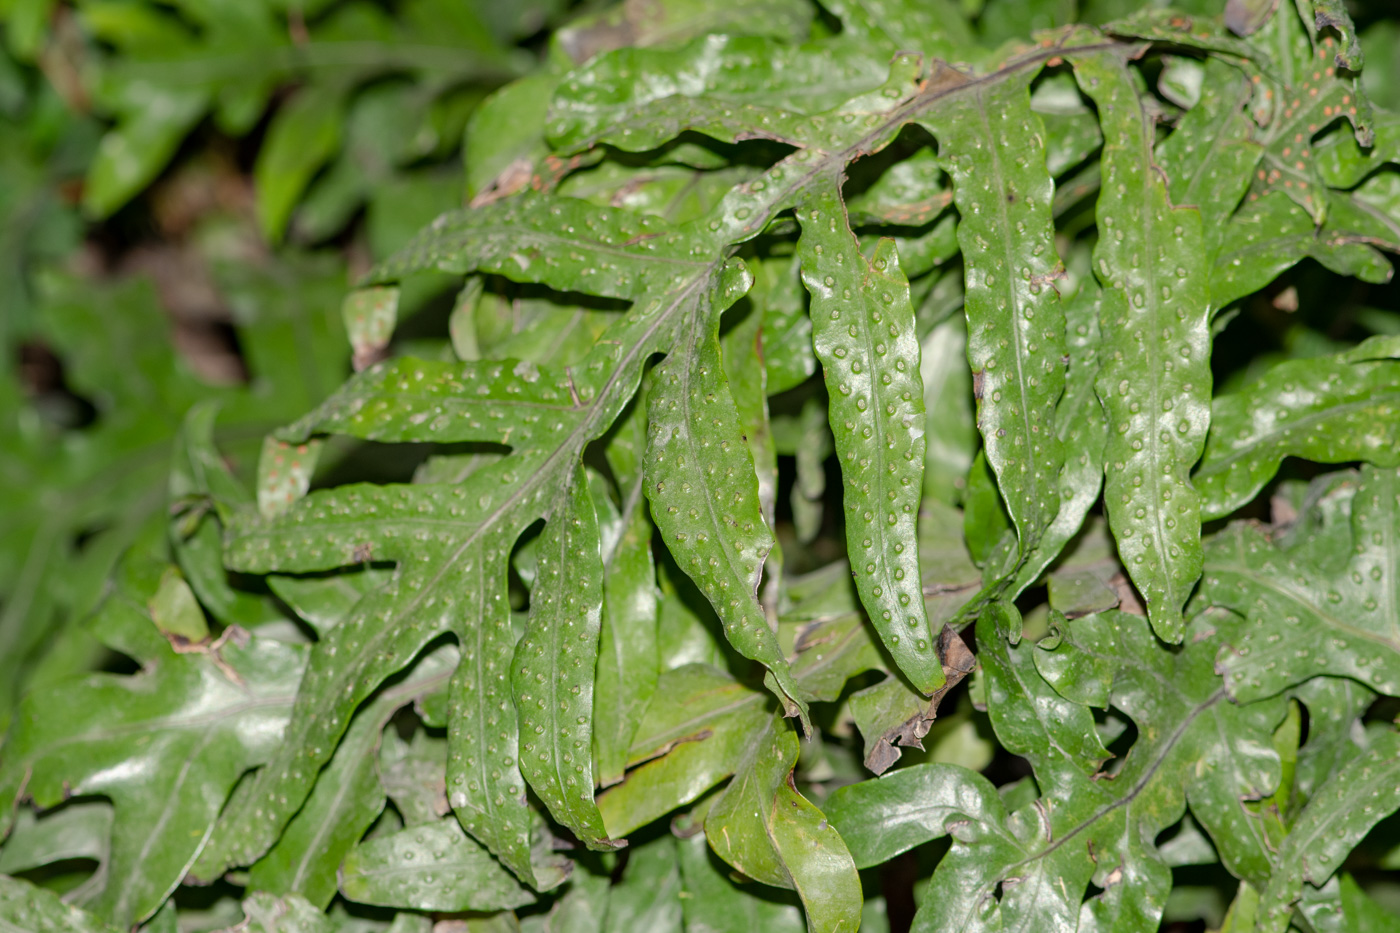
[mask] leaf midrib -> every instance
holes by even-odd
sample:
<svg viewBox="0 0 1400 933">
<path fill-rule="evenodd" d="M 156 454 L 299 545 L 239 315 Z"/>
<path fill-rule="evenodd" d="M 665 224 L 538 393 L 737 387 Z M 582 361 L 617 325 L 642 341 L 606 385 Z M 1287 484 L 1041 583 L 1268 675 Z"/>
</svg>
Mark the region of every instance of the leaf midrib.
<svg viewBox="0 0 1400 933">
<path fill-rule="evenodd" d="M 1052 841 L 1036 852 L 1006 867 L 997 878 L 997 882 L 1003 881 L 1019 868 L 1039 862 L 1102 819 L 1115 811 L 1132 803 L 1153 779 L 1165 760 L 1197 717 L 1207 709 L 1227 696 L 1223 686 L 1204 700 L 1199 702 L 1182 720 L 1169 738 L 1161 745 L 1159 753 L 1145 768 L 1145 772 L 1128 792 L 1105 805 L 1058 838 Z M 959 928 L 968 929 L 970 911 Z M 976 908 L 975 902 L 969 910 Z"/>
<path fill-rule="evenodd" d="M 1193 478 L 1210 478 L 1227 471 L 1234 463 L 1268 445 L 1276 443 L 1279 436 L 1300 426 L 1315 425 L 1336 416 L 1367 408 L 1385 399 L 1400 403 L 1400 388 L 1390 392 L 1368 395 L 1362 399 L 1330 406 L 1323 410 L 1301 416 L 1277 428 L 1241 440 L 1235 444 L 1230 452 L 1217 458 L 1203 459 Z"/>
<path fill-rule="evenodd" d="M 347 677 L 355 679 L 383 640 L 398 632 L 395 622 L 416 612 L 483 533 L 516 509 L 520 501 L 542 484 L 553 480 L 561 455 L 576 460 L 587 440 L 598 434 L 596 423 L 622 378 L 629 378 L 644 349 L 650 356 L 653 340 L 703 284 L 713 279 L 729 256 L 737 252 L 740 244 L 759 232 L 779 209 L 790 204 L 794 194 L 838 165 L 845 166 L 892 128 L 910 122 L 916 114 L 932 107 L 945 98 L 995 82 L 1022 69 L 1038 66 L 1064 53 L 1061 45 L 1037 50 L 989 74 L 950 85 L 936 84 L 890 112 L 887 118 L 869 132 L 842 149 L 828 153 L 816 150 L 815 164 L 775 192 L 766 205 L 743 229 L 744 236 L 722 247 L 710 262 L 665 260 L 699 267 L 696 276 L 673 292 L 671 304 L 657 312 L 641 336 L 616 361 L 605 382 L 587 406 L 585 414 L 568 438 L 548 455 L 540 469 L 526 477 L 441 564 L 399 611 L 391 613 L 385 624 L 363 642 L 363 648 L 349 664 L 342 664 L 330 682 L 339 687 Z M 300 747 L 312 728 L 325 728 L 323 720 L 308 718 L 299 722 L 294 712 L 291 724 L 299 725 L 296 735 L 284 735 L 283 748 Z M 1122 48 L 1122 44 L 1111 40 L 1074 47 L 1077 55 Z M 258 786 L 264 777 L 270 782 L 275 769 L 269 767 L 259 774 Z M 239 854 L 248 849 L 248 840 L 235 844 Z M 518 229 L 502 228 L 512 239 L 521 233 Z M 633 302 L 634 309 L 645 301 L 644 293 Z M 264 850 L 268 843 L 258 841 L 253 845 Z M 628 259 L 640 258 L 635 253 L 627 252 Z M 797 153 L 804 161 L 809 150 Z M 777 164 L 782 167 L 795 155 Z"/>
<path fill-rule="evenodd" d="M 1022 555 L 1028 555 L 1035 548 L 1048 521 L 1043 519 L 1043 505 L 1049 498 L 1040 489 L 1041 472 L 1034 460 L 1035 437 L 1026 372 L 1028 351 L 1022 330 L 1022 304 L 1012 272 L 1017 258 L 1011 246 L 1011 238 L 1005 235 L 1002 240 L 1006 288 L 1011 304 L 1009 313 L 1013 342 L 1017 389 L 1021 403 L 1021 418 L 1026 446 L 1024 454 L 1030 468 L 1028 472 L 1035 508 L 1030 526 L 1036 530 L 1017 528 Z M 979 87 L 975 109 L 982 126 L 984 139 L 988 141 L 989 158 L 993 168 L 993 186 L 996 191 L 1007 190 L 1000 152 L 992 133 L 982 92 Z M 1004 230 L 1013 229 L 1005 197 L 993 197 L 998 209 L 1000 227 Z M 1052 426 L 1047 424 L 1046 431 L 1053 431 Z"/>
</svg>

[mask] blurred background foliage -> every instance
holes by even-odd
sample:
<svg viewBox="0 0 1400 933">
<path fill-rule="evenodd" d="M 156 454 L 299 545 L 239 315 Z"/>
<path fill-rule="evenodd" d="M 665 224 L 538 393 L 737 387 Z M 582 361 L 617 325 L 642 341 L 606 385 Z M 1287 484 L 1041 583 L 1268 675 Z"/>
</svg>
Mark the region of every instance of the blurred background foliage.
<svg viewBox="0 0 1400 933">
<path fill-rule="evenodd" d="M 265 432 L 309 410 L 351 371 L 340 304 L 349 282 L 440 213 L 510 184 L 509 165 L 536 145 L 553 77 L 603 51 L 625 45 L 674 45 L 741 21 L 743 31 L 798 39 L 830 32 L 836 19 L 807 3 L 604 0 L 0 0 L 0 565 L 0 733 L 21 693 L 77 671 L 124 664 L 82 633 L 79 624 L 101 600 L 117 560 L 135 546 L 168 560 L 170 457 L 187 410 L 201 402 L 219 405 L 218 441 L 236 474 L 250 475 Z M 1275 361 L 1332 353 L 1369 334 L 1400 334 L 1400 290 L 1355 282 L 1307 261 L 1241 306 L 1217 336 L 1219 389 L 1233 389 Z M 1029 31 L 1075 21 L 1102 22 L 1136 10 L 1136 0 L 930 0 L 971 25 L 968 39 L 990 48 Z M 1348 2 L 1367 51 L 1364 84 L 1377 105 L 1400 111 L 1400 18 L 1394 0 Z M 450 357 L 448 282 L 425 277 L 405 288 L 392 352 Z M 923 760 L 953 760 L 1013 780 L 1016 765 L 995 749 L 984 717 L 967 701 L 936 724 Z M 1180 878 L 1166 917 L 1220 918 L 1229 894 L 1205 870 Z M 794 569 L 817 567 L 841 552 L 839 543 L 794 528 L 804 520 L 788 511 L 779 530 Z M 857 760 L 819 744 L 804 748 L 801 770 L 811 782 L 839 784 L 861 776 Z M 1390 869 L 1400 829 L 1391 819 L 1359 855 Z M 475 335 L 486 344 L 532 339 L 529 295 L 521 295 L 509 333 Z M 929 865 L 898 863 L 907 891 Z M 1218 12 L 1217 0 L 1183 0 L 1186 12 Z M 240 919 L 211 901 L 210 927 Z M 872 898 L 869 921 L 882 926 L 885 900 Z M 1400 905 L 1400 885 L 1371 892 Z M 789 483 L 799 454 L 781 458 Z M 531 74 L 504 97 L 493 91 Z M 661 177 L 659 196 L 680 199 Z M 590 197 L 583 184 L 563 193 Z"/>
</svg>

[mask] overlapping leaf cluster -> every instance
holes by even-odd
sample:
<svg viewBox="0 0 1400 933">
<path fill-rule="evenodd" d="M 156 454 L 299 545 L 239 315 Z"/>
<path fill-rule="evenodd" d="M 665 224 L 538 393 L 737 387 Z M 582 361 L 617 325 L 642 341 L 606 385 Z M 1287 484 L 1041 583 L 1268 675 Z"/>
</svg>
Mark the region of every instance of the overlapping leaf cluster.
<svg viewBox="0 0 1400 933">
<path fill-rule="evenodd" d="M 319 241 L 340 232 L 365 201 L 378 202 L 392 190 L 397 197 L 441 197 L 458 187 L 422 170 L 457 150 L 474 107 L 488 91 L 528 70 L 533 57 L 517 44 L 549 24 L 568 4 L 544 2 L 514 4 L 413 2 L 382 9 L 372 4 L 317 0 L 310 3 L 124 3 L 11 0 L 4 5 L 7 44 L 20 61 L 39 63 L 71 106 L 111 121 L 86 167 L 83 206 L 90 217 L 105 218 L 126 205 L 159 175 L 208 118 L 230 138 L 266 132 L 255 166 L 258 219 L 268 239 L 279 240 L 296 217 L 294 231 L 301 240 Z"/>
<path fill-rule="evenodd" d="M 897 859 L 921 876 L 915 930 L 1150 930 L 1168 919 L 1205 919 L 1233 930 L 1382 928 L 1384 909 L 1341 867 L 1354 848 L 1400 805 L 1400 735 L 1374 711 L 1400 692 L 1399 348 L 1393 316 L 1371 308 L 1361 342 L 1314 335 L 1304 351 L 1224 360 L 1233 321 L 1298 310 L 1309 281 L 1385 284 L 1400 246 L 1400 119 L 1366 100 L 1353 22 L 1334 2 L 1142 11 L 1089 27 L 1035 3 L 1024 24 L 1054 28 L 1004 43 L 1013 3 L 966 8 L 911 0 L 765 1 L 734 10 L 676 0 L 641 13 L 628 3 L 556 33 L 547 65 L 482 102 L 467 141 L 471 206 L 449 211 L 366 277 L 344 305 L 356 375 L 265 441 L 251 493 L 226 468 L 208 405 L 184 417 L 171 483 L 170 564 L 128 555 L 83 631 L 138 664 L 136 673 L 35 682 L 0 750 L 0 870 L 37 883 L 0 879 L 0 919 L 35 929 L 186 926 L 193 886 L 241 887 L 245 929 L 431 929 L 433 921 L 543 930 L 885 929 L 901 923 L 878 868 Z M 431 271 L 455 277 L 443 340 L 391 345 L 399 293 Z M 1230 902 L 1190 912 L 1173 872 L 1217 865 Z M 278 113 L 291 135 L 314 126 L 295 101 Z M 72 858 L 98 865 L 82 878 L 44 873 Z"/>
</svg>

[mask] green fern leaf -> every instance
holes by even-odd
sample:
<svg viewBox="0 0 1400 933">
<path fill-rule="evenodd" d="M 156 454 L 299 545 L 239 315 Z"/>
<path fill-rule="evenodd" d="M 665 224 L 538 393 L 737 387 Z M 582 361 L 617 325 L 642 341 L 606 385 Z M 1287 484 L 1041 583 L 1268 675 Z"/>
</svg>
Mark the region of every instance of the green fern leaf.
<svg viewBox="0 0 1400 933">
<path fill-rule="evenodd" d="M 1030 107 L 1028 86 L 1036 71 L 1028 68 L 1007 80 L 971 90 L 924 122 L 940 141 L 943 161 L 953 176 L 959 213 L 958 240 L 963 251 L 969 360 L 976 383 L 979 425 L 988 462 L 995 474 L 1018 536 L 1022 558 L 1035 549 L 1059 510 L 1059 483 L 1065 455 L 1055 428 L 1054 407 L 1064 389 L 1065 323 L 1054 281 L 1064 273 L 1054 248 L 1051 203 L 1053 184 L 1046 168 L 1042 126 Z"/>
<path fill-rule="evenodd" d="M 1229 703 L 1213 669 L 1214 655 L 1231 624 L 1222 618 L 1192 622 L 1200 638 L 1179 654 L 1161 645 L 1141 617 L 1114 612 L 1058 623 L 1056 634 L 1041 645 L 1008 645 L 999 627 L 1021 625 L 1014 608 L 997 603 L 978 620 L 978 637 L 993 725 L 1005 746 L 1028 754 L 1043 797 L 1011 812 L 980 775 L 956 767 L 896 772 L 896 776 L 843 789 L 830 804 L 839 828 L 850 830 L 859 865 L 881 860 L 926 840 L 951 834 L 953 845 L 937 867 L 914 925 L 917 930 L 980 930 L 1025 923 L 1078 925 L 1092 929 L 1153 929 L 1158 923 L 1171 874 L 1149 841 L 1180 818 L 1187 802 L 1227 856 L 1270 864 L 1265 849 L 1251 849 L 1250 813 L 1240 801 L 1272 790 L 1279 782 L 1278 756 L 1272 751 L 1271 730 L 1280 717 L 1282 701 L 1242 708 Z M 1138 738 L 1130 755 L 1111 777 L 1098 769 L 1104 755 L 1090 708 L 1113 705 L 1138 724 Z M 890 799 L 905 784 L 929 789 L 923 804 L 899 806 Z M 1103 893 L 1084 902 L 1084 893 L 1091 880 Z"/>
<path fill-rule="evenodd" d="M 1295 902 L 1303 895 L 1304 881 L 1319 886 L 1334 874 L 1352 847 L 1378 822 L 1400 808 L 1397 775 L 1400 770 L 1400 735 L 1389 729 L 1373 738 L 1371 747 L 1348 764 L 1327 787 L 1304 808 L 1277 855 L 1277 869 L 1260 895 L 1257 928 L 1261 933 L 1283 933 L 1288 927 Z"/>
<path fill-rule="evenodd" d="M 1343 475 L 1318 503 L 1308 538 L 1285 549 L 1245 523 L 1234 523 L 1212 541 L 1202 599 L 1247 615 L 1253 623 L 1219 660 L 1231 695 L 1243 700 L 1270 695 L 1318 674 L 1343 675 L 1388 693 L 1400 680 L 1400 643 L 1395 628 L 1398 613 L 1388 575 L 1394 571 L 1397 540 L 1395 504 L 1400 485 L 1395 469 L 1363 467 L 1358 483 Z"/>
<path fill-rule="evenodd" d="M 1391 358 L 1400 348 L 1394 338 L 1376 337 L 1336 356 L 1282 362 L 1241 391 L 1217 397 L 1212 405 L 1212 426 L 1203 457 L 1192 478 L 1202 497 L 1202 517 L 1208 520 L 1226 516 L 1254 497 L 1268 483 L 1286 456 L 1299 456 L 1322 464 L 1359 460 L 1386 467 L 1399 465 L 1393 415 L 1400 400 L 1400 370 Z"/>
<path fill-rule="evenodd" d="M 287 719 L 306 658 L 305 650 L 231 629 L 222 638 L 189 645 L 177 636 L 164 636 L 152 619 L 150 606 L 162 569 L 137 563 L 126 566 L 121 588 L 107 599 L 93 624 L 95 633 L 108 644 L 148 666 L 132 677 L 101 674 L 31 693 L 21 705 L 0 772 L 0 799 L 16 802 L 24 796 L 47 809 L 74 795 L 102 795 L 111 800 L 116 814 L 105 886 L 86 903 L 91 912 L 123 928 L 153 915 L 182 879 L 212 830 L 222 804 L 245 770 L 263 763 L 273 754 L 277 734 Z M 0 815 L 0 831 L 7 831 L 15 816 L 8 806 Z"/>
<path fill-rule="evenodd" d="M 883 241 L 869 262 L 862 256 L 847 224 L 835 186 L 819 191 L 797 207 L 803 230 L 799 245 L 804 280 L 812 297 L 813 340 L 822 365 L 829 396 L 829 419 L 842 472 L 847 546 L 862 602 L 896 662 L 920 691 L 931 693 L 943 684 L 943 677 L 919 589 L 918 552 L 912 547 L 925 457 L 923 391 L 919 375 L 919 353 L 908 289 L 892 241 Z"/>
<path fill-rule="evenodd" d="M 1209 422 L 1210 342 L 1204 236 L 1199 211 L 1173 207 L 1153 158 L 1151 128 L 1124 64 L 1108 55 L 1073 59 L 1080 86 L 1098 105 L 1106 140 L 1103 161 L 1104 180 L 1096 210 L 1102 232 L 1094 252 L 1094 269 L 1103 287 L 1101 370 L 1096 387 L 1109 421 L 1104 496 L 1109 519 L 1127 572 L 1145 598 L 1155 632 L 1169 641 L 1180 641 L 1183 629 L 1181 610 L 1201 571 L 1199 500 L 1187 473 L 1201 454 Z"/>
</svg>

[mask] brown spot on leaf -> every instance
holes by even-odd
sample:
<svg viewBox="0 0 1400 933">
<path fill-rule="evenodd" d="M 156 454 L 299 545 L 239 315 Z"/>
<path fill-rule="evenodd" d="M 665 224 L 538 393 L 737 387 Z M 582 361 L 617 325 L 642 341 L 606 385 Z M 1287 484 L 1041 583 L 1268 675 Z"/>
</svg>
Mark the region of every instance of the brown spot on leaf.
<svg viewBox="0 0 1400 933">
<path fill-rule="evenodd" d="M 945 683 L 929 697 L 928 705 L 904 722 L 882 734 L 873 745 L 865 760 L 866 767 L 876 774 L 881 774 L 898 760 L 901 753 L 895 746 L 922 748 L 922 739 L 927 735 L 936 719 L 938 707 L 944 697 L 976 668 L 976 658 L 954 629 L 945 624 L 938 638 L 938 650 L 945 677 Z"/>
</svg>

